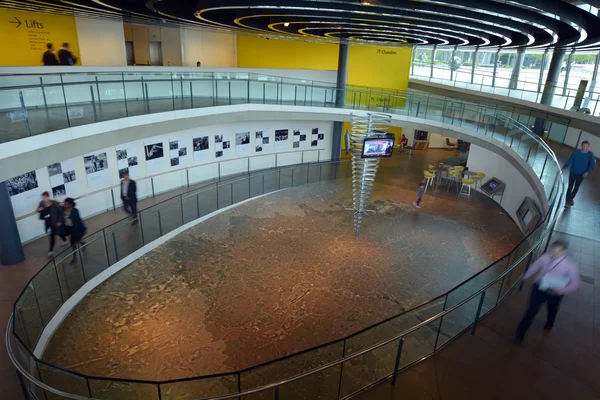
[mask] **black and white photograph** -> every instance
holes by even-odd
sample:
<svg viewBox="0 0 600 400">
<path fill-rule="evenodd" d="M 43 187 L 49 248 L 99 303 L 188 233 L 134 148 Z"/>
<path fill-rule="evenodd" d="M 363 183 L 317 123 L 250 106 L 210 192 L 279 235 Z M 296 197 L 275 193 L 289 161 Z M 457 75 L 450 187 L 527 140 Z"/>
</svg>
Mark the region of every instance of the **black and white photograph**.
<svg viewBox="0 0 600 400">
<path fill-rule="evenodd" d="M 68 171 L 63 173 L 63 178 L 65 183 L 67 183 L 74 182 L 76 179 L 75 171 L 73 169 L 72 171 Z"/>
<path fill-rule="evenodd" d="M 319 133 L 318 130 L 319 132 L 318 128 L 313 128 L 312 130 L 312 134 L 315 135 Z"/>
<path fill-rule="evenodd" d="M 300 131 L 301 130 L 294 130 L 293 135 L 295 136 L 299 136 L 301 134 Z"/>
<path fill-rule="evenodd" d="M 146 159 L 148 161 L 154 160 L 160 158 L 164 156 L 163 144 L 162 142 L 158 142 L 153 144 L 145 145 Z"/>
<path fill-rule="evenodd" d="M 246 145 L 250 144 L 250 132 L 245 132 L 241 133 L 236 133 L 236 146 Z"/>
<path fill-rule="evenodd" d="M 127 159 L 128 156 L 127 151 L 126 149 L 122 149 L 120 150 L 116 150 L 117 158 L 117 160 L 120 160 Z"/>
<path fill-rule="evenodd" d="M 134 157 L 130 157 L 127 159 L 128 167 L 138 166 L 138 157 L 136 156 L 132 156 Z"/>
<path fill-rule="evenodd" d="M 171 166 L 178 166 L 179 164 L 179 157 L 174 157 L 176 158 L 171 158 L 170 163 L 171 161 Z"/>
<path fill-rule="evenodd" d="M 187 154 L 187 148 L 185 147 L 181 147 L 183 148 L 180 148 L 178 153 L 179 157 L 186 156 Z"/>
<path fill-rule="evenodd" d="M 263 150 L 262 145 L 256 145 L 256 147 L 255 151 L 258 152 L 262 152 Z"/>
<path fill-rule="evenodd" d="M 318 134 L 318 140 L 324 140 L 324 134 Z"/>
<path fill-rule="evenodd" d="M 271 138 L 267 137 L 263 137 L 262 144 L 264 145 L 269 144 L 269 139 Z"/>
<path fill-rule="evenodd" d="M 177 150 L 179 147 L 179 142 L 177 141 L 171 141 L 170 140 L 169 145 L 170 150 Z"/>
<path fill-rule="evenodd" d="M 22 175 L 9 179 L 6 181 L 8 192 L 11 197 L 31 190 L 37 188 L 38 184 L 35 171 L 31 171 Z"/>
<path fill-rule="evenodd" d="M 305 137 L 308 135 L 300 135 L 300 141 L 306 141 L 307 138 Z"/>
<path fill-rule="evenodd" d="M 275 141 L 283 141 L 288 140 L 289 130 L 285 129 L 286 130 L 276 130 L 275 133 Z"/>
<path fill-rule="evenodd" d="M 256 131 L 255 134 L 256 139 L 262 139 L 263 137 L 263 131 Z"/>
<path fill-rule="evenodd" d="M 300 143 L 299 141 L 295 141 L 294 143 L 293 141 L 293 148 L 298 148 L 300 147 Z"/>
<path fill-rule="evenodd" d="M 49 177 L 50 175 L 51 177 L 57 175 L 62 174 L 62 168 L 61 163 L 55 163 L 48 166 Z"/>
<path fill-rule="evenodd" d="M 223 142 L 223 135 L 215 135 L 215 143 L 219 143 Z"/>
<path fill-rule="evenodd" d="M 224 142 L 223 143 L 223 149 L 230 149 L 230 141 L 226 141 Z"/>
<path fill-rule="evenodd" d="M 313 140 L 311 143 L 311 147 L 317 147 L 318 145 L 318 140 Z"/>
<path fill-rule="evenodd" d="M 223 156 L 223 151 L 218 151 L 215 153 L 215 157 L 218 158 L 219 158 Z"/>
<path fill-rule="evenodd" d="M 120 145 L 115 148 L 117 157 L 117 172 L 119 175 L 119 179 L 121 179 L 120 170 L 127 170 L 132 179 L 139 177 L 140 172 L 140 168 L 139 164 L 141 160 L 141 149 L 142 143 L 138 142 L 131 142 Z M 69 191 L 68 186 L 66 191 Z"/>
<path fill-rule="evenodd" d="M 129 168 L 123 168 L 119 170 L 119 178 L 122 179 L 125 174 L 129 174 Z"/>
<path fill-rule="evenodd" d="M 106 151 L 101 153 L 98 153 L 90 155 L 84 156 L 84 162 L 86 173 L 87 175 L 91 174 L 108 169 L 107 155 Z"/>
<path fill-rule="evenodd" d="M 206 136 L 202 137 L 194 138 L 193 140 L 194 152 L 198 151 L 205 150 L 209 149 L 209 136 Z"/>
<path fill-rule="evenodd" d="M 56 187 L 52 188 L 53 196 L 55 198 L 63 196 L 66 196 L 66 189 L 64 184 Z"/>
</svg>

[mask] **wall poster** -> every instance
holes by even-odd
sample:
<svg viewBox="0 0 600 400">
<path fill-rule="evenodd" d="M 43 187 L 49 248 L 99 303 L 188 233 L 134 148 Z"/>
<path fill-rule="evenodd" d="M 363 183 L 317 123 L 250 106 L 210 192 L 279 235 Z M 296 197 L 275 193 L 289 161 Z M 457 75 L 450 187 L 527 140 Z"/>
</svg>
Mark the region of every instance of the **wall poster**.
<svg viewBox="0 0 600 400">
<path fill-rule="evenodd" d="M 301 143 L 300 139 L 301 135 L 300 130 L 294 130 L 293 133 L 293 148 L 295 149 L 300 148 L 300 143 Z"/>
<path fill-rule="evenodd" d="M 319 132 L 319 128 L 314 128 L 312 129 L 311 142 L 311 147 L 322 147 L 324 144 L 324 134 Z"/>
<path fill-rule="evenodd" d="M 83 156 L 88 185 L 88 188 L 92 189 L 101 188 L 109 185 L 111 181 L 109 174 L 107 155 L 108 150 L 100 150 L 100 151 L 89 153 Z"/>
<path fill-rule="evenodd" d="M 187 148 L 184 140 L 180 139 L 169 139 L 170 162 L 170 166 L 175 167 L 182 166 L 187 164 L 189 159 L 187 155 Z"/>
<path fill-rule="evenodd" d="M 141 174 L 139 162 L 140 162 L 139 156 L 139 152 L 137 148 L 134 143 L 125 144 L 116 146 L 117 165 L 118 167 L 119 179 L 121 179 L 126 172 L 133 179 L 138 178 Z"/>
<path fill-rule="evenodd" d="M 75 166 L 75 158 L 61 162 L 52 164 L 47 167 L 49 175 L 53 198 L 59 201 L 68 196 L 75 196 L 76 190 L 75 183 L 76 179 Z"/>
<path fill-rule="evenodd" d="M 209 144 L 209 136 L 203 136 L 201 137 L 193 138 L 193 143 L 194 161 L 202 161 L 210 159 Z"/>
<path fill-rule="evenodd" d="M 275 147 L 277 150 L 281 150 L 288 149 L 288 144 L 289 130 L 285 129 L 281 130 L 276 130 L 275 133 Z"/>
<path fill-rule="evenodd" d="M 37 175 L 37 171 L 31 171 L 10 179 L 6 180 L 6 184 L 13 207 L 15 215 L 20 215 L 29 212 L 35 211 L 35 209 L 41 200 L 41 194 L 43 190 L 39 187 Z"/>
<path fill-rule="evenodd" d="M 162 141 L 154 141 L 150 143 L 145 143 L 145 154 L 147 173 L 150 174 L 155 173 L 163 169 L 165 160 L 164 153 L 164 145 Z"/>
<path fill-rule="evenodd" d="M 231 154 L 232 136 L 231 134 L 215 134 L 215 157 L 218 158 L 226 157 Z"/>
<path fill-rule="evenodd" d="M 245 132 L 241 133 L 236 133 L 236 154 L 246 154 L 250 152 L 250 132 Z"/>
</svg>

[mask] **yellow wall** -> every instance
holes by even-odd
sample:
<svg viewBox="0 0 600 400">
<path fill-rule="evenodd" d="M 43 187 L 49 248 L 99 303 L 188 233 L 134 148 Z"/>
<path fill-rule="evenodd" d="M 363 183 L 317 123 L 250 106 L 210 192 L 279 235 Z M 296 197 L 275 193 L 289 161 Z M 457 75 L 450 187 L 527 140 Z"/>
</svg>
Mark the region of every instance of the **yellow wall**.
<svg viewBox="0 0 600 400">
<path fill-rule="evenodd" d="M 64 42 L 70 43 L 71 51 L 79 58 L 77 31 L 74 18 L 69 16 L 59 16 L 42 14 L 4 9 L 0 9 L 0 38 L 2 38 L 2 55 L 0 59 L 0 66 L 37 66 L 42 65 L 42 57 L 48 42 L 54 43 L 56 53 Z M 22 22 L 19 26 L 17 21 Z"/>
<path fill-rule="evenodd" d="M 322 44 L 288 40 L 276 40 L 244 35 L 238 35 L 237 42 L 238 68 L 278 68 L 324 70 L 337 70 L 338 56 L 338 45 L 330 44 Z M 412 48 L 394 48 L 363 46 L 350 46 L 348 64 L 348 84 L 353 85 L 406 90 L 408 86 L 408 81 L 412 52 Z"/>
</svg>

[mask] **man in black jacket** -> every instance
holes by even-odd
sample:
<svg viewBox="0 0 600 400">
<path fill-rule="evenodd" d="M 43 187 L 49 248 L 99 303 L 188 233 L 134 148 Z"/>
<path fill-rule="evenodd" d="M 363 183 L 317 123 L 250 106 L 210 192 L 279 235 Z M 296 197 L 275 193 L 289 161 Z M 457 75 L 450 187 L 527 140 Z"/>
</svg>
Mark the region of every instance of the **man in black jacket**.
<svg viewBox="0 0 600 400">
<path fill-rule="evenodd" d="M 77 60 L 77 56 L 76 58 L 72 53 L 69 48 L 69 43 L 64 42 L 66 43 L 63 43 L 63 47 L 58 51 L 58 55 L 59 61 L 61 65 L 75 65 Z"/>
<path fill-rule="evenodd" d="M 44 52 L 42 61 L 45 66 L 50 66 L 59 65 L 59 61 L 54 53 L 54 47 L 52 43 L 49 43 L 45 46 L 47 46 L 47 50 L 48 51 Z"/>
<path fill-rule="evenodd" d="M 123 202 L 123 206 L 125 211 L 132 214 L 134 224 L 138 223 L 137 218 L 137 188 L 135 180 L 130 179 L 128 173 L 124 173 L 122 177 L 121 186 L 121 198 Z"/>
</svg>

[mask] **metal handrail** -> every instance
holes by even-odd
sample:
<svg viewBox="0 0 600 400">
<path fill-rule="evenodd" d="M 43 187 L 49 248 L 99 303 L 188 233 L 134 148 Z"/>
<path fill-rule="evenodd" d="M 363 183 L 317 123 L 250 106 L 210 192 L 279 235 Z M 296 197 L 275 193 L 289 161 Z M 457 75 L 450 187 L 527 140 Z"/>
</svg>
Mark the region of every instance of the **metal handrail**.
<svg viewBox="0 0 600 400">
<path fill-rule="evenodd" d="M 496 114 L 495 117 L 498 118 L 505 118 L 530 137 L 532 137 L 538 144 L 542 145 L 544 150 L 551 155 L 552 159 L 558 164 L 557 158 L 549 147 L 540 139 L 533 135 L 530 130 L 523 125 L 502 114 Z M 255 388 L 249 392 L 237 393 L 225 396 L 217 397 L 213 399 L 225 399 L 237 397 L 241 395 L 254 393 L 260 391 L 270 389 L 278 384 L 274 383 L 261 388 Z M 73 371 L 66 370 L 60 367 L 54 366 L 57 368 L 68 372 L 68 373 L 77 375 L 85 377 L 92 379 L 111 380 L 119 381 L 136 382 L 149 382 L 151 381 L 143 381 L 124 379 L 125 380 L 108 378 L 96 377 L 92 377 L 80 374 Z M 306 373 L 313 373 L 325 369 L 343 362 L 347 361 L 346 359 L 342 359 L 335 362 L 330 363 L 331 365 L 327 364 L 323 366 L 318 369 L 305 372 Z M 549 219 L 552 213 L 552 206 L 550 211 L 549 211 L 544 219 L 544 223 L 548 223 L 548 226 L 553 225 L 559 213 L 554 213 L 554 218 L 551 222 Z M 550 234 L 551 229 L 550 231 L 542 235 L 542 237 L 536 243 L 536 245 L 530 247 L 527 251 L 527 255 L 531 253 L 535 247 L 539 244 L 541 240 L 545 238 Z M 445 294 L 437 297 L 438 300 L 441 297 L 446 296 L 459 287 L 473 278 L 473 276 L 464 282 L 458 285 L 454 288 L 450 290 Z M 436 299 L 432 299 L 416 307 L 399 314 L 395 317 L 405 314 L 418 308 L 435 300 Z M 260 365 L 264 365 L 270 363 L 302 353 L 306 352 L 304 351 L 299 353 L 298 353 L 271 361 Z M 505 276 L 509 272 L 508 268 L 500 277 L 496 278 L 493 282 L 494 283 Z M 559 167 L 558 175 L 560 178 L 561 188 L 563 185 L 563 178 Z M 487 270 L 497 263 L 497 261 L 478 273 L 474 277 Z M 301 376 L 289 378 L 287 379 L 291 379 L 290 381 L 302 378 L 307 375 L 302 374 Z M 491 286 L 487 285 L 484 289 L 480 289 L 474 296 L 478 293 L 480 293 Z M 173 380 L 175 381 L 156 382 L 152 382 L 158 384 L 169 382 L 180 381 L 182 380 Z M 511 272 L 519 264 L 515 263 L 510 269 Z M 342 338 L 329 343 L 339 342 L 348 338 Z M 184 380 L 189 380 L 203 378 L 207 378 L 206 377 L 197 377 L 186 379 Z M 217 375 L 231 375 L 237 373 L 235 372 L 231 373 L 219 374 Z M 354 354 L 348 358 L 348 360 L 358 356 L 359 355 Z M 482 115 L 488 115 L 485 110 L 479 110 L 478 108 L 479 112 L 483 111 Z M 538 229 L 542 229 L 542 224 L 533 232 L 539 232 Z M 324 345 L 314 347 L 311 349 L 305 350 L 308 351 L 313 350 Z M 378 325 L 383 322 L 380 321 L 379 323 L 373 325 L 368 328 L 371 328 Z M 258 367 L 257 365 L 252 367 L 245 369 L 250 370 Z M 16 340 L 21 341 L 19 337 L 15 335 Z M 26 350 L 29 351 L 28 347 L 21 342 L 25 347 Z M 403 332 L 404 336 L 405 335 L 413 331 L 408 332 Z M 390 342 L 386 342 L 380 345 L 382 346 Z M 84 399 L 89 399 L 89 397 L 81 397 Z M 460 102 L 458 103 L 465 104 L 469 103 Z M 14 362 L 14 359 L 11 354 L 11 358 Z M 376 348 L 381 346 L 374 345 Z M 197 190 L 201 188 L 197 188 L 192 190 Z M 431 317 L 435 320 L 437 316 L 435 317 Z M 21 297 L 23 292 L 18 296 Z M 444 313 L 438 315 L 446 315 Z M 169 171 L 170 174 L 174 171 Z M 512 254 L 513 250 L 508 255 Z M 292 168 L 294 166 L 288 166 Z M 170 199 L 164 201 L 170 201 Z M 459 303 L 463 305 L 463 302 Z M 236 372 L 240 374 L 240 371 Z M 77 398 L 82 398 L 80 397 L 74 397 Z M 9 334 L 7 330 L 7 335 Z M 393 339 L 389 341 L 396 340 Z M 446 99 L 445 97 L 442 99 Z M 524 241 L 528 239 L 526 238 Z M 456 308 L 452 308 L 452 310 Z M 43 363 L 43 361 L 39 361 Z M 351 337 L 352 335 L 348 336 Z M 14 324 L 14 318 L 13 321 Z"/>
</svg>

